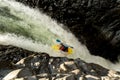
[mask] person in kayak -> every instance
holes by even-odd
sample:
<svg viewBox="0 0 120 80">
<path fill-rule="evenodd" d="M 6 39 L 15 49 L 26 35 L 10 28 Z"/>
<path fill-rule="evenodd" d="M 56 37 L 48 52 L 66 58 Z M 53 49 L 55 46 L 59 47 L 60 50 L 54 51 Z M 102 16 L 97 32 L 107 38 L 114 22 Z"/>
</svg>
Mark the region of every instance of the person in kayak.
<svg viewBox="0 0 120 80">
<path fill-rule="evenodd" d="M 57 44 L 53 45 L 53 49 L 55 50 L 59 50 L 69 54 L 72 54 L 73 52 L 73 47 L 67 45 L 63 43 L 58 39 L 56 40 Z"/>
</svg>

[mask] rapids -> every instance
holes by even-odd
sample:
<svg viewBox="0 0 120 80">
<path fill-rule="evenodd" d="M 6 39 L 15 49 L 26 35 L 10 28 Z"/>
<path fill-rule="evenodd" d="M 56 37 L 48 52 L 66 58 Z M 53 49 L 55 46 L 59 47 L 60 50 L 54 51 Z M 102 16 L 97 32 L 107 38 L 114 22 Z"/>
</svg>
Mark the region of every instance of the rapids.
<svg viewBox="0 0 120 80">
<path fill-rule="evenodd" d="M 52 56 L 61 56 L 59 57 L 65 56 L 59 52 L 55 52 L 55 51 L 51 49 L 51 46 L 55 44 L 55 40 L 58 39 L 59 39 L 65 43 L 70 45 L 74 47 L 74 53 L 70 55 L 69 55 L 66 57 L 73 58 L 81 58 L 81 59 L 86 61 L 87 62 L 92 62 L 98 64 L 102 66 L 110 69 L 119 70 L 120 72 L 120 64 L 114 64 L 105 59 L 101 57 L 91 55 L 85 45 L 81 44 L 75 36 L 66 28 L 68 26 L 65 26 L 50 18 L 50 17 L 36 9 L 29 8 L 29 7 L 22 4 L 13 0 L 0 0 L 0 44 L 7 45 L 12 45 L 23 48 L 29 50 L 37 52 L 45 52 L 51 55 Z"/>
</svg>

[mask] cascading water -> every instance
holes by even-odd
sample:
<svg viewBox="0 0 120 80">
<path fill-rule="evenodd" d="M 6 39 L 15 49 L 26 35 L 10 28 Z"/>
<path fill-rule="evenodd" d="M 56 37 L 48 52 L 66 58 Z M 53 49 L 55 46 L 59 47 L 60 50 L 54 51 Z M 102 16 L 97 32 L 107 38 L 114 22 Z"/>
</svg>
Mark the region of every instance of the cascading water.
<svg viewBox="0 0 120 80">
<path fill-rule="evenodd" d="M 120 64 L 115 64 L 115 65 L 108 61 L 100 57 L 96 56 L 90 55 L 88 50 L 87 50 L 86 46 L 81 44 L 74 36 L 70 31 L 64 29 L 65 26 L 61 24 L 59 24 L 46 15 L 36 9 L 30 9 L 29 7 L 22 4 L 14 1 L 15 0 L 0 0 L 0 44 L 7 45 L 12 45 L 24 48 L 32 51 L 41 52 L 46 52 L 49 54 L 53 56 L 63 56 L 60 52 L 56 52 L 51 49 L 51 46 L 55 44 L 55 40 L 58 39 L 62 40 L 65 43 L 70 45 L 74 47 L 74 53 L 66 57 L 75 58 L 80 58 L 88 62 L 91 62 L 99 64 L 107 68 L 118 70 L 120 71 Z"/>
</svg>

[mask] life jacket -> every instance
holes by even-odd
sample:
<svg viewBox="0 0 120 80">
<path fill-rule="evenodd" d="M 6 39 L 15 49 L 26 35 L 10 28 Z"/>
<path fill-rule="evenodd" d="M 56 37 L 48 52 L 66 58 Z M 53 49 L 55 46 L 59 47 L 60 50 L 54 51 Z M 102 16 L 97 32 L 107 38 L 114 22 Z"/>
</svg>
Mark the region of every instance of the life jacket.
<svg viewBox="0 0 120 80">
<path fill-rule="evenodd" d="M 59 49 L 65 52 L 68 52 L 68 47 L 67 47 L 64 45 L 62 43 Z"/>
</svg>

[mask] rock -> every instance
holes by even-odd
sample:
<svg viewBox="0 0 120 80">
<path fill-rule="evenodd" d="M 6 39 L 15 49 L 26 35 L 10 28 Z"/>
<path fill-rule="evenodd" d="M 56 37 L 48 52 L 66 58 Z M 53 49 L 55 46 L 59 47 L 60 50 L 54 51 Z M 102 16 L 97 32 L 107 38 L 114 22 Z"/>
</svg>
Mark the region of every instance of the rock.
<svg viewBox="0 0 120 80">
<path fill-rule="evenodd" d="M 74 75 L 70 75 L 68 76 L 67 76 L 65 80 L 76 80 Z"/>
<path fill-rule="evenodd" d="M 20 74 L 17 74 L 18 79 L 19 78 L 28 76 L 32 76 L 33 75 L 32 70 L 31 70 L 28 68 L 24 68 L 18 73 Z"/>
<path fill-rule="evenodd" d="M 11 72 L 6 76 L 2 79 L 4 80 L 9 80 L 17 78 L 18 73 L 22 70 L 20 69 L 16 69 L 18 70 L 15 70 Z"/>
<path fill-rule="evenodd" d="M 4 70 L 0 70 L 0 78 L 3 80 L 36 80 L 43 80 L 41 79 L 48 80 L 119 80 L 120 78 L 120 72 L 115 71 L 104 68 L 102 66 L 95 64 L 91 63 L 87 63 L 82 60 L 78 58 L 79 59 L 71 59 L 64 57 L 54 57 L 50 56 L 46 53 L 44 53 L 30 52 L 33 53 L 33 54 L 26 56 L 22 57 L 19 61 L 13 64 L 10 65 L 13 67 L 7 67 L 7 65 L 3 66 L 5 67 L 3 68 L 4 67 L 0 68 Z M 13 54 L 16 53 L 20 53 L 18 52 L 22 49 L 21 48 L 14 47 L 14 48 L 9 49 L 9 51 L 14 51 L 14 53 L 10 54 L 9 56 L 15 55 Z M 4 56 L 4 51 L 5 53 L 8 48 L 8 46 L 4 46 L 4 50 L 0 57 Z M 7 73 L 3 73 L 6 75 L 2 75 L 2 73 L 6 71 L 5 68 L 11 69 L 11 71 L 8 71 Z M 8 57 L 8 59 L 2 59 L 5 61 L 9 59 L 10 58 L 11 60 L 12 61 L 7 64 L 11 64 L 9 63 L 14 62 L 12 58 Z M 25 50 L 25 54 L 26 53 L 29 53 L 29 51 Z M 23 50 L 24 52 L 24 49 L 21 50 Z"/>
<path fill-rule="evenodd" d="M 76 69 L 70 72 L 73 73 L 76 75 L 77 75 L 81 72 L 80 71 L 79 69 Z"/>
<path fill-rule="evenodd" d="M 99 80 L 99 77 L 94 76 L 90 75 L 89 75 L 84 76 L 88 79 L 86 80 Z"/>
<path fill-rule="evenodd" d="M 64 64 L 61 64 L 60 67 L 60 72 L 63 71 L 67 71 L 67 69 Z"/>
<path fill-rule="evenodd" d="M 67 68 L 69 69 L 73 69 L 73 70 L 77 68 L 74 62 L 75 61 L 69 61 L 64 63 Z"/>
<path fill-rule="evenodd" d="M 0 45 L 0 61 L 3 62 L 7 61 L 8 62 L 15 63 L 22 59 L 23 58 L 28 56 L 32 54 L 34 54 L 30 51 L 28 51 L 21 49 L 23 48 L 18 48 L 11 46 L 6 46 Z"/>
</svg>

